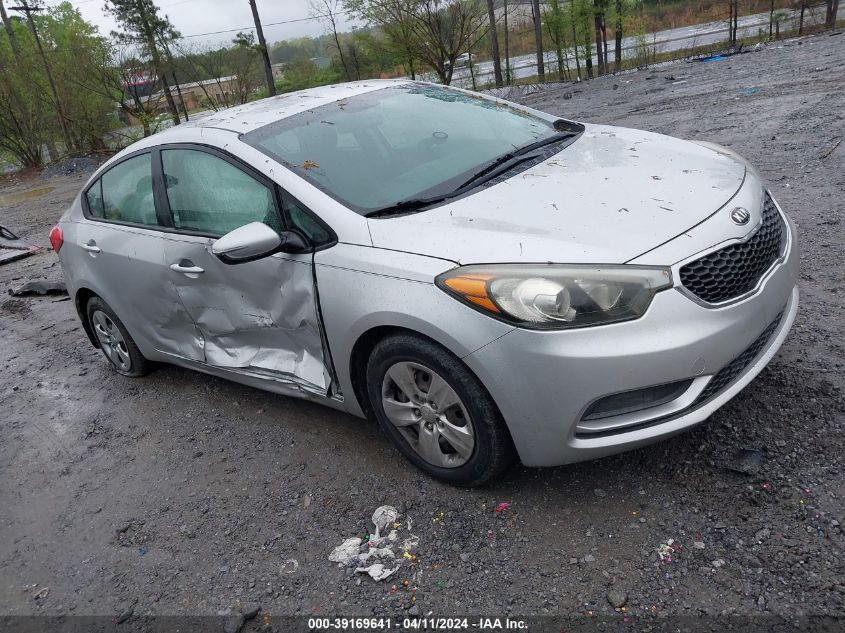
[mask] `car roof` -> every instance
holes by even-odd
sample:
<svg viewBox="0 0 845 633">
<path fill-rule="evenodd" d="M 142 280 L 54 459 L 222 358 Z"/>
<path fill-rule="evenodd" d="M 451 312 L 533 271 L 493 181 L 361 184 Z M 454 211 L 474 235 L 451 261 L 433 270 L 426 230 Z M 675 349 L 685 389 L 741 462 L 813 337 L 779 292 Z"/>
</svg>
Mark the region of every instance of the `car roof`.
<svg viewBox="0 0 845 633">
<path fill-rule="evenodd" d="M 300 113 L 307 110 L 341 100 L 345 98 L 389 87 L 409 83 L 406 79 L 392 80 L 371 80 L 343 83 L 307 89 L 275 96 L 217 111 L 205 116 L 195 117 L 192 121 L 171 128 L 155 135 L 157 143 L 169 142 L 165 137 L 179 128 L 192 127 L 222 129 L 235 132 L 239 134 L 249 132 L 265 125 Z"/>
</svg>

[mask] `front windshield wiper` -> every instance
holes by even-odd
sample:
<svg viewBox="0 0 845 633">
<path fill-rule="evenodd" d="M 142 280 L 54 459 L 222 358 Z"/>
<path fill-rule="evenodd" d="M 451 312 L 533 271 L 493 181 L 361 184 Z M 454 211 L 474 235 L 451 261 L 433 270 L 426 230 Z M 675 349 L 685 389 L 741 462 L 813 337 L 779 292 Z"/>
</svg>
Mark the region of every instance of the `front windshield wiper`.
<svg viewBox="0 0 845 633">
<path fill-rule="evenodd" d="M 479 170 L 452 191 L 444 194 L 427 197 L 406 199 L 382 208 L 376 209 L 365 215 L 374 218 L 414 212 L 443 201 L 460 196 L 481 184 L 492 179 L 524 162 L 541 158 L 541 153 L 531 153 L 543 147 L 571 138 L 578 134 L 574 132 L 566 132 L 549 137 L 518 148 L 494 159 Z"/>
<path fill-rule="evenodd" d="M 482 168 L 461 184 L 455 191 L 464 191 L 470 186 L 474 186 L 491 179 L 502 172 L 530 159 L 538 157 L 540 155 L 525 156 L 538 149 L 573 137 L 576 132 L 567 132 L 554 135 L 515 149 L 495 159 Z M 523 160 L 513 160 L 517 158 L 523 158 Z"/>
</svg>

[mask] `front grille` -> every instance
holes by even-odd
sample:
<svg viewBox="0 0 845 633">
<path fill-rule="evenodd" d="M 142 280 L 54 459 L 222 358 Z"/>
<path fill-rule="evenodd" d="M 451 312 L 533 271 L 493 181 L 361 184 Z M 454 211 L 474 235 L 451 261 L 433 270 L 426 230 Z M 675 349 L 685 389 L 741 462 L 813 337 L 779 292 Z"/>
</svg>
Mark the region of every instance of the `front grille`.
<svg viewBox="0 0 845 633">
<path fill-rule="evenodd" d="M 781 254 L 784 240 L 784 223 L 770 195 L 766 192 L 763 206 L 762 223 L 757 232 L 747 241 L 730 245 L 685 265 L 680 270 L 680 278 L 683 286 L 707 303 L 720 303 L 741 296 L 754 288 L 764 273 L 768 270 Z"/>
<path fill-rule="evenodd" d="M 693 403 L 692 408 L 701 405 L 725 389 L 753 362 L 768 342 L 780 323 L 783 313 L 781 312 L 775 319 L 748 348 L 717 373 L 713 377 Z"/>
</svg>

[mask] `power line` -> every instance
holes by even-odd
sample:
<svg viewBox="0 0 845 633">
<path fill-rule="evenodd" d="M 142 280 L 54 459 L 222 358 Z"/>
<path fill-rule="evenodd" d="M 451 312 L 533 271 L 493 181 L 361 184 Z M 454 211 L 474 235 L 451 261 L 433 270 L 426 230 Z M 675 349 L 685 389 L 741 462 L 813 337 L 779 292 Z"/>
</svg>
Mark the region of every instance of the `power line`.
<svg viewBox="0 0 845 633">
<path fill-rule="evenodd" d="M 215 35 L 248 31 L 255 31 L 255 25 L 226 29 L 222 30 L 185 35 L 181 35 L 178 39 L 187 39 Z M 309 16 L 305 17 L 267 23 L 263 23 L 263 27 L 291 24 L 305 22 L 315 20 L 319 20 L 320 16 Z M 162 9 L 197 0 L 179 0 L 175 2 L 157 7 Z M 105 0 L 76 0 L 74 5 L 97 1 L 103 2 Z M 334 15 L 347 15 L 353 12 L 347 10 L 338 12 Z M 62 2 L 67 0 L 61 0 L 55 5 L 48 6 L 53 8 Z"/>
</svg>

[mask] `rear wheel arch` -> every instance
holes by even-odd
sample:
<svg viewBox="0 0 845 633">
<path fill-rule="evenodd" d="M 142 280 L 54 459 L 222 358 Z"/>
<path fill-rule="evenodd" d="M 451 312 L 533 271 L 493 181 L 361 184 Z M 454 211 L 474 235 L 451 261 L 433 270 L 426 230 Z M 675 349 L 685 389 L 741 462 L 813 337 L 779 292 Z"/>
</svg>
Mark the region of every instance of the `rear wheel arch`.
<svg viewBox="0 0 845 633">
<path fill-rule="evenodd" d="M 74 298 L 75 307 L 82 323 L 83 328 L 93 346 L 99 349 L 100 346 L 95 335 L 87 314 L 87 306 L 89 301 L 93 298 L 99 296 L 91 290 L 87 288 L 79 288 Z"/>
</svg>

